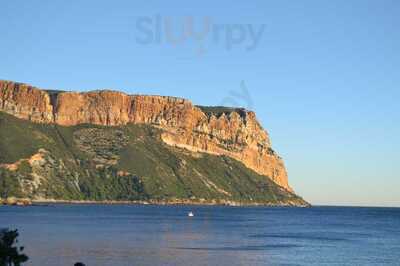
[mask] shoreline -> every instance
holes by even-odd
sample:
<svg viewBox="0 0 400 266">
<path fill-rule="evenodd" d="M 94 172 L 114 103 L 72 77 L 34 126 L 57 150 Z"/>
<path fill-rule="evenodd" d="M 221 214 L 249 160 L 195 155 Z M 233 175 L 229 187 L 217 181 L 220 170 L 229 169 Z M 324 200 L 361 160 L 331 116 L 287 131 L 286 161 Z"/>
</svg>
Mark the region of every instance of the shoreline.
<svg viewBox="0 0 400 266">
<path fill-rule="evenodd" d="M 128 201 L 124 200 L 120 201 L 110 200 L 97 201 L 91 200 L 66 200 L 44 199 L 22 199 L 14 198 L 10 200 L 8 199 L 0 199 L 0 205 L 13 206 L 22 206 L 26 207 L 38 205 L 53 204 L 65 204 L 78 205 L 82 204 L 91 205 L 148 205 L 171 206 L 187 205 L 190 206 L 216 206 L 239 207 L 303 207 L 301 208 L 311 207 L 311 205 L 300 204 L 296 204 L 292 202 L 274 204 L 270 203 L 250 202 L 242 202 L 223 200 L 200 201 L 186 200 L 140 200 Z"/>
</svg>

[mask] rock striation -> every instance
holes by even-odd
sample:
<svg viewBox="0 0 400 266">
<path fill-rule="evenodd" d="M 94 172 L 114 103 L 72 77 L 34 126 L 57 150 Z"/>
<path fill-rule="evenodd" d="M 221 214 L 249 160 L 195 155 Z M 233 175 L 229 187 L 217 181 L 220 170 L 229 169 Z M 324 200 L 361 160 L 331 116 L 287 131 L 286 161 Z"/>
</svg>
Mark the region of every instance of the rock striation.
<svg viewBox="0 0 400 266">
<path fill-rule="evenodd" d="M 259 123 L 254 112 L 239 108 L 209 107 L 194 106 L 189 100 L 173 97 L 136 95 L 128 95 L 124 93 L 106 90 L 81 93 L 75 92 L 49 91 L 41 90 L 29 85 L 8 81 L 0 81 L 0 110 L 16 117 L 38 123 L 55 124 L 66 126 L 72 126 L 80 124 L 92 124 L 108 126 L 114 126 L 125 125 L 129 123 L 140 124 L 149 124 L 162 130 L 161 138 L 166 144 L 183 148 L 195 152 L 203 152 L 218 155 L 225 155 L 240 161 L 247 167 L 263 175 L 270 177 L 274 182 L 287 190 L 292 191 L 288 183 L 288 178 L 283 160 L 273 151 L 268 134 Z"/>
</svg>

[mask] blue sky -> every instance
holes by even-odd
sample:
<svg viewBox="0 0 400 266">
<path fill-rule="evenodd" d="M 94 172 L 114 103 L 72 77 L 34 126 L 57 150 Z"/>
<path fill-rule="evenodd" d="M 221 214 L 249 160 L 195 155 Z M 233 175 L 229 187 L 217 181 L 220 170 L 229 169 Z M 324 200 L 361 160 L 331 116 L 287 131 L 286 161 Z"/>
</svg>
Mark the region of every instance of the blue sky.
<svg viewBox="0 0 400 266">
<path fill-rule="evenodd" d="M 110 88 L 132 93 L 170 95 L 188 98 L 197 104 L 208 105 L 230 104 L 244 106 L 255 110 L 264 127 L 269 131 L 274 147 L 285 160 L 289 173 L 290 183 L 301 196 L 315 204 L 367 205 L 400 206 L 400 140 L 399 109 L 400 91 L 400 2 L 395 0 L 277 1 L 201 1 L 191 3 L 179 1 L 32 1 L 14 0 L 1 2 L 0 31 L 0 78 L 29 83 L 46 89 L 83 90 Z M 192 19 L 197 38 L 191 35 L 173 45 L 168 37 L 182 37 L 182 28 L 189 25 L 187 18 Z M 253 49 L 249 49 L 257 32 L 261 33 L 259 41 Z M 250 97 L 232 96 L 231 91 L 242 94 L 244 86 Z M 166 27 L 165 21 L 169 21 L 170 28 Z M 157 28 L 159 19 L 161 27 Z"/>
</svg>

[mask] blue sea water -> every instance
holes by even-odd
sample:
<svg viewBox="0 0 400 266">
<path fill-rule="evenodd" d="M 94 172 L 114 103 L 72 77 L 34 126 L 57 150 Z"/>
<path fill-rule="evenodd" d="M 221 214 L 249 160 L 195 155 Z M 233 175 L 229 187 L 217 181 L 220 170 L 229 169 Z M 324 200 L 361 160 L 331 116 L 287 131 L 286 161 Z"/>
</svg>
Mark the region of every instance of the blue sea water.
<svg viewBox="0 0 400 266">
<path fill-rule="evenodd" d="M 246 208 L 224 207 L 186 206 L 106 205 L 51 205 L 47 206 L 19 207 L 0 206 L 0 227 L 18 228 L 20 232 L 20 244 L 26 246 L 25 253 L 31 258 L 25 265 L 41 266 L 48 265 L 72 266 L 77 261 L 83 261 L 87 266 L 102 265 L 225 265 L 389 265 L 400 265 L 400 208 L 315 207 L 311 208 L 272 208 L 256 207 Z M 192 210 L 196 216 L 190 219 L 187 215 Z"/>
</svg>

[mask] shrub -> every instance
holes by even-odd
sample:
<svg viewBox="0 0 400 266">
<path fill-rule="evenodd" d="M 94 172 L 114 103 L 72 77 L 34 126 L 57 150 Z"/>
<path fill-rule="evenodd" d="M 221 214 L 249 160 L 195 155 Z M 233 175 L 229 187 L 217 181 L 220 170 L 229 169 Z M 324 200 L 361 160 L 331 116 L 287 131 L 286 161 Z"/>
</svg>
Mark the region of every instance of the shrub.
<svg viewBox="0 0 400 266">
<path fill-rule="evenodd" d="M 20 266 L 24 262 L 28 261 L 28 257 L 24 254 L 22 254 L 24 247 L 20 247 L 16 246 L 17 240 L 19 234 L 17 230 L 12 231 L 7 229 L 2 229 L 4 230 L 0 230 L 0 266 Z"/>
</svg>

